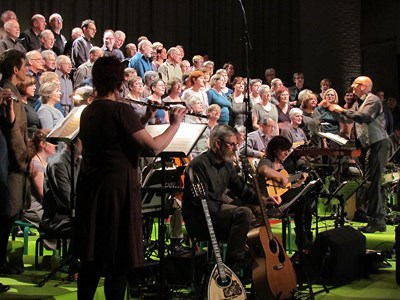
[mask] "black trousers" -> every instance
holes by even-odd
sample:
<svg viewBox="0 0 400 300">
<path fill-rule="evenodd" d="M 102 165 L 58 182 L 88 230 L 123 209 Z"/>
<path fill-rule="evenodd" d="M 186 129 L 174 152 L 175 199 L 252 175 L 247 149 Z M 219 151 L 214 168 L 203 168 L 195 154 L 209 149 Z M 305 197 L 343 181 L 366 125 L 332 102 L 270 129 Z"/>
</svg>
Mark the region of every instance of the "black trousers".
<svg viewBox="0 0 400 300">
<path fill-rule="evenodd" d="M 367 148 L 362 150 L 360 159 L 364 170 L 364 177 L 366 181 L 364 187 L 364 192 L 362 198 L 363 206 L 367 207 L 367 215 L 372 218 L 373 222 L 380 225 L 385 224 L 385 211 L 384 200 L 380 191 L 381 187 L 381 179 L 385 164 L 387 161 L 387 151 L 388 141 L 385 139 L 371 145 Z"/>
<path fill-rule="evenodd" d="M 311 229 L 312 225 L 312 202 L 314 199 L 310 195 L 310 193 L 303 196 L 295 203 L 288 209 L 286 213 L 290 214 L 294 214 L 294 218 L 296 237 L 296 244 L 299 249 L 303 249 L 304 247 L 309 245 L 312 241 L 312 233 Z M 288 202 L 296 196 L 302 191 L 303 187 L 299 187 L 290 189 L 285 193 L 281 196 L 283 204 Z"/>
<path fill-rule="evenodd" d="M 7 216 L 1 216 L 0 219 L 0 267 L 5 265 L 4 264 L 6 263 L 7 247 L 8 241 L 9 239 L 9 235 L 13 227 L 14 221 L 17 219 L 17 215 L 11 217 Z"/>
<path fill-rule="evenodd" d="M 239 207 L 232 207 L 232 208 L 215 212 L 210 212 L 212 222 L 217 240 L 218 241 L 227 242 L 226 264 L 231 267 L 242 262 L 242 261 L 246 259 L 246 254 L 245 245 L 252 218 L 252 212 L 250 208 L 243 206 Z M 202 240 L 209 240 L 210 237 L 205 217 L 201 212 L 198 216 L 185 221 L 186 228 L 189 236 L 195 238 Z"/>
</svg>

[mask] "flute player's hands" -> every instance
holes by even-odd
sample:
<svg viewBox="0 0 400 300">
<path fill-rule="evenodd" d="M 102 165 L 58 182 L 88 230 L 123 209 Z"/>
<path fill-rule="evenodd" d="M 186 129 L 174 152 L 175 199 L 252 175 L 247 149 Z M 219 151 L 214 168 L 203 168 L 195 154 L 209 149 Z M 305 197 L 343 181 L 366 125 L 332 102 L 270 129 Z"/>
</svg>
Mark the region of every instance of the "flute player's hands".
<svg viewBox="0 0 400 300">
<path fill-rule="evenodd" d="M 171 125 L 175 124 L 179 124 L 183 121 L 187 111 L 187 109 L 183 107 L 181 107 L 176 106 L 172 108 L 170 112 L 170 123 Z"/>
</svg>

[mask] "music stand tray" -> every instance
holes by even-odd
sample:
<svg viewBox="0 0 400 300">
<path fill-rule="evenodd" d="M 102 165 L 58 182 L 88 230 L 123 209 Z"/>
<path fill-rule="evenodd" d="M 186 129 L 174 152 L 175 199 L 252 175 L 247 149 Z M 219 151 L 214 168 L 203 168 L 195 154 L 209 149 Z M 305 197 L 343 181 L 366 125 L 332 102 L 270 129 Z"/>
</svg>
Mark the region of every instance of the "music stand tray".
<svg viewBox="0 0 400 300">
<path fill-rule="evenodd" d="M 78 135 L 80 126 L 80 117 L 83 111 L 87 105 L 81 105 L 73 108 L 69 114 L 60 122 L 56 125 L 46 138 L 49 142 L 54 140 L 55 142 L 62 141 L 67 142 L 71 141 Z"/>
<path fill-rule="evenodd" d="M 364 184 L 365 180 L 358 181 L 356 180 L 348 180 L 350 181 L 346 181 L 342 182 L 332 194 L 332 198 L 338 198 L 340 202 L 341 201 L 346 202 L 360 187 Z"/>
<path fill-rule="evenodd" d="M 396 164 L 400 163 L 400 148 L 399 146 L 393 154 L 392 154 L 388 160 L 389 163 L 393 163 Z"/>
<path fill-rule="evenodd" d="M 279 216 L 285 211 L 288 209 L 295 203 L 304 195 L 310 191 L 311 191 L 311 189 L 315 187 L 315 186 L 319 180 L 320 179 L 318 179 L 310 181 L 299 193 L 293 199 L 286 203 L 278 207 L 275 207 L 267 210 L 267 214 L 270 216 Z"/>
<path fill-rule="evenodd" d="M 348 140 L 336 134 L 330 133 L 318 132 L 319 135 L 323 137 L 327 138 L 334 142 L 335 142 L 341 146 L 347 144 Z"/>
</svg>

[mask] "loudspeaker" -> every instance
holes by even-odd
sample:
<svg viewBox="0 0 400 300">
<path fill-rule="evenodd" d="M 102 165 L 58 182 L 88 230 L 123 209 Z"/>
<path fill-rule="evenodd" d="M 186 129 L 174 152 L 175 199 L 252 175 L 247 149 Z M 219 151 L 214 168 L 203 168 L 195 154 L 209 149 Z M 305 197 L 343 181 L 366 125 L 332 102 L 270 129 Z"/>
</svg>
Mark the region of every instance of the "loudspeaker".
<svg viewBox="0 0 400 300">
<path fill-rule="evenodd" d="M 310 278 L 315 279 L 321 283 L 329 285 L 342 285 L 353 281 L 357 279 L 361 276 L 363 271 L 362 262 L 366 252 L 366 238 L 362 233 L 349 226 L 345 226 L 323 232 L 318 235 L 307 257 L 308 266 Z"/>
</svg>

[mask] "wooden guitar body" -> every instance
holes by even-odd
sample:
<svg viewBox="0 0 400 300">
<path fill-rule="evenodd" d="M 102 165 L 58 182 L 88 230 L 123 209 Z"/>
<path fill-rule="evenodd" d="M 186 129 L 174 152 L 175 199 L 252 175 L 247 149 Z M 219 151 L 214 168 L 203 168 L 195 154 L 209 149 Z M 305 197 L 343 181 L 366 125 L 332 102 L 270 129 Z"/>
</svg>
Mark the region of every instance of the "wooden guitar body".
<svg viewBox="0 0 400 300">
<path fill-rule="evenodd" d="M 220 277 L 217 264 L 211 273 L 208 283 L 207 294 L 207 299 L 212 300 L 232 299 L 239 300 L 246 300 L 246 294 L 245 289 L 237 276 L 230 268 L 223 264 L 223 267 L 226 274 L 227 283 L 223 283 Z"/>
<path fill-rule="evenodd" d="M 269 221 L 266 207 L 263 198 L 260 186 L 260 181 L 265 182 L 265 178 L 260 178 L 253 168 L 250 165 L 247 159 L 243 158 L 242 164 L 247 172 L 250 174 L 253 181 L 253 185 L 257 193 L 264 222 L 263 226 L 254 229 L 249 232 L 247 236 L 251 254 L 253 259 L 253 284 L 258 297 L 262 300 L 277 299 L 293 299 L 297 284 L 296 275 L 292 264 L 283 247 L 281 242 L 277 237 L 273 236 L 272 230 Z"/>
<path fill-rule="evenodd" d="M 267 231 L 265 225 L 251 230 L 248 234 L 248 241 L 253 260 L 253 282 L 257 295 L 260 300 L 275 299 L 293 299 L 297 284 L 297 281 L 294 269 L 290 260 L 282 246 L 281 242 L 277 237 L 273 237 L 273 239 L 269 240 Z"/>
</svg>

